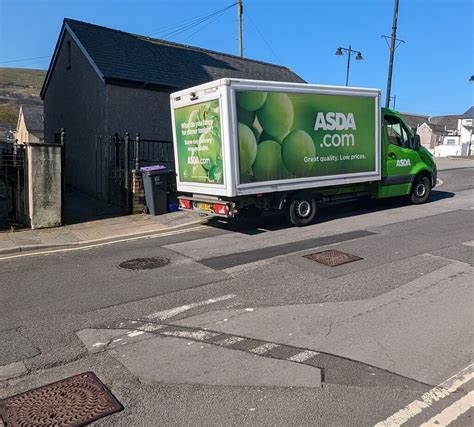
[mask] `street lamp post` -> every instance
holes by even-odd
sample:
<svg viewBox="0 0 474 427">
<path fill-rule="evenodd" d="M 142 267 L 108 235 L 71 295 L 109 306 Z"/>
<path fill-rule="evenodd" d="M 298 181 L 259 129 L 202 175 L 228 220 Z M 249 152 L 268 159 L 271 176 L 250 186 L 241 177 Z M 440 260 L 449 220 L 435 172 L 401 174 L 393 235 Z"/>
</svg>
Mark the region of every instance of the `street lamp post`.
<svg viewBox="0 0 474 427">
<path fill-rule="evenodd" d="M 335 54 L 337 56 L 342 56 L 345 51 L 348 57 L 347 62 L 346 81 L 345 85 L 348 86 L 349 78 L 350 64 L 350 60 L 353 53 L 357 53 L 356 54 L 355 60 L 359 61 L 364 59 L 363 58 L 361 52 L 353 49 L 352 50 L 351 46 L 350 44 L 348 48 L 340 47 L 339 46 Z"/>
</svg>

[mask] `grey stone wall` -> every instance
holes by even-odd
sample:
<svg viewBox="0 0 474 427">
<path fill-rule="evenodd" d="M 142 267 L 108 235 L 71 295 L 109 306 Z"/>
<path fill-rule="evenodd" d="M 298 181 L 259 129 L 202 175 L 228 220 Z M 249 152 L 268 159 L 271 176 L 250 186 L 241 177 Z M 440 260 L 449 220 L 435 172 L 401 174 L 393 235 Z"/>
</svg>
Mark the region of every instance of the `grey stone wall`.
<svg viewBox="0 0 474 427">
<path fill-rule="evenodd" d="M 28 196 L 28 218 L 30 227 L 34 229 L 39 228 L 55 227 L 61 225 L 62 184 L 61 175 L 61 145 L 44 144 L 39 143 L 27 145 L 27 162 L 28 184 L 27 188 Z"/>
<path fill-rule="evenodd" d="M 107 183 L 108 164 L 101 150 L 101 141 L 115 133 L 123 135 L 129 131 L 132 140 L 137 132 L 142 138 L 168 141 L 172 141 L 172 136 L 169 92 L 136 87 L 107 84 L 102 80 L 74 40 L 66 32 L 59 48 L 57 59 L 44 95 L 45 143 L 54 142 L 54 136 L 62 128 L 66 128 L 66 140 L 64 146 L 64 171 L 66 184 L 101 200 L 115 204 Z M 70 62 L 68 57 L 70 49 Z"/>
<path fill-rule="evenodd" d="M 49 143 L 54 142 L 54 134 L 59 132 L 61 128 L 65 128 L 67 133 L 65 148 L 65 175 L 66 183 L 95 197 L 96 188 L 95 171 L 95 141 L 96 135 L 107 135 L 105 85 L 69 34 L 66 32 L 59 50 L 58 55 L 44 98 L 45 142 Z M 68 59 L 68 42 L 70 42 L 70 63 Z"/>
<path fill-rule="evenodd" d="M 112 85 L 106 85 L 107 99 L 107 126 L 110 133 L 112 134 L 116 132 L 121 133 L 129 132 L 132 137 L 138 132 L 140 133 L 142 138 L 172 141 L 171 118 L 169 92 Z"/>
</svg>

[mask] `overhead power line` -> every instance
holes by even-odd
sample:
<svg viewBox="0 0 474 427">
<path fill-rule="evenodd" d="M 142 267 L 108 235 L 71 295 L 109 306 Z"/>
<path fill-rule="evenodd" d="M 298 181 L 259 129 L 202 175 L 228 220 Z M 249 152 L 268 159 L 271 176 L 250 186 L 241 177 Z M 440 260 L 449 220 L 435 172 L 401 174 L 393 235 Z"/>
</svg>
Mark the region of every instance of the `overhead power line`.
<svg viewBox="0 0 474 427">
<path fill-rule="evenodd" d="M 260 30 L 259 29 L 248 13 L 244 9 L 244 13 L 247 17 L 251 23 L 254 27 L 257 32 L 260 36 L 263 41 L 267 46 L 269 49 L 273 54 L 279 63 L 282 63 L 282 60 L 280 58 L 271 46 L 267 41 Z"/>
<path fill-rule="evenodd" d="M 218 15 L 204 25 L 203 26 L 192 33 L 187 37 L 182 41 L 184 42 L 188 40 L 194 36 L 196 34 L 203 30 L 210 25 L 222 17 L 228 9 L 227 9 L 223 11 Z"/>
<path fill-rule="evenodd" d="M 195 21 L 208 17 L 208 16 L 218 12 L 222 10 L 222 9 L 214 11 L 208 13 L 184 20 L 176 23 L 163 26 L 151 31 L 152 32 L 146 33 L 149 35 L 161 33 L 176 29 Z M 237 3 L 235 3 L 227 7 L 232 7 Z"/>
<path fill-rule="evenodd" d="M 51 55 L 47 55 L 49 56 L 45 56 L 37 57 L 27 58 L 12 60 L 4 61 L 0 61 L 0 64 L 12 63 L 28 61 L 34 60 L 47 58 L 51 58 Z"/>
<path fill-rule="evenodd" d="M 237 4 L 232 2 L 232 4 L 224 8 L 215 11 L 208 14 L 204 15 L 188 20 L 183 21 L 177 24 L 166 26 L 147 34 L 149 35 L 158 35 L 162 38 L 168 38 L 173 37 L 196 27 L 210 20 L 224 12 L 229 9 L 233 8 Z"/>
</svg>

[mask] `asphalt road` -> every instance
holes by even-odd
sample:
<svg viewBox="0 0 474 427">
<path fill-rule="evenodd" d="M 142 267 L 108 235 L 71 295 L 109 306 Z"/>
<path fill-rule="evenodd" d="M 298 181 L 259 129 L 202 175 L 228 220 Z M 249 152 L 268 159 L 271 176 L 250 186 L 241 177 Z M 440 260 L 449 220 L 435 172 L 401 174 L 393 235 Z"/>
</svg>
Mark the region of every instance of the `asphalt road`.
<svg viewBox="0 0 474 427">
<path fill-rule="evenodd" d="M 472 280 L 474 230 L 472 210 L 474 168 L 454 167 L 439 172 L 440 186 L 435 189 L 430 203 L 414 207 L 401 200 L 352 202 L 324 208 L 316 224 L 303 228 L 288 227 L 277 214 L 248 222 L 212 221 L 202 229 L 156 238 L 93 248 L 0 260 L 0 377 L 5 366 L 30 374 L 0 383 L 0 399 L 84 371 L 93 370 L 125 406 L 125 410 L 100 421 L 109 425 L 154 425 L 158 422 L 172 425 L 247 424 L 270 425 L 374 425 L 385 420 L 385 425 L 418 425 L 429 420 L 437 425 L 471 425 L 472 410 L 463 410 L 472 395 L 472 360 L 473 301 Z M 326 267 L 303 256 L 328 249 L 340 250 L 362 259 L 336 267 Z M 157 256 L 169 258 L 170 264 L 159 269 L 132 271 L 118 265 L 125 260 Z"/>
</svg>

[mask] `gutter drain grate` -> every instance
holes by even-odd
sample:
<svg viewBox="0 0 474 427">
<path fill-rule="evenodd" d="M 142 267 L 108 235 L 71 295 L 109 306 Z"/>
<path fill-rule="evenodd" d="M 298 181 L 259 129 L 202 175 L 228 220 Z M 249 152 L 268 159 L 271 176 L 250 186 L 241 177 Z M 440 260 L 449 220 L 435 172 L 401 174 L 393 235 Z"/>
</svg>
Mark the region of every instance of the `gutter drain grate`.
<svg viewBox="0 0 474 427">
<path fill-rule="evenodd" d="M 119 265 L 120 268 L 132 270 L 143 270 L 154 269 L 162 267 L 167 265 L 171 262 L 168 258 L 162 257 L 152 257 L 150 258 L 140 258 L 123 261 Z"/>
<path fill-rule="evenodd" d="M 123 406 L 118 401 L 97 377 L 93 372 L 87 372 L 82 374 L 67 378 L 62 380 L 0 401 L 0 419 L 7 426 L 82 426 L 103 417 L 122 410 Z"/>
<path fill-rule="evenodd" d="M 356 261 L 364 259 L 363 258 L 350 254 L 336 250 L 328 250 L 303 256 L 310 260 L 315 261 L 321 264 L 328 266 L 333 267 Z"/>
</svg>

